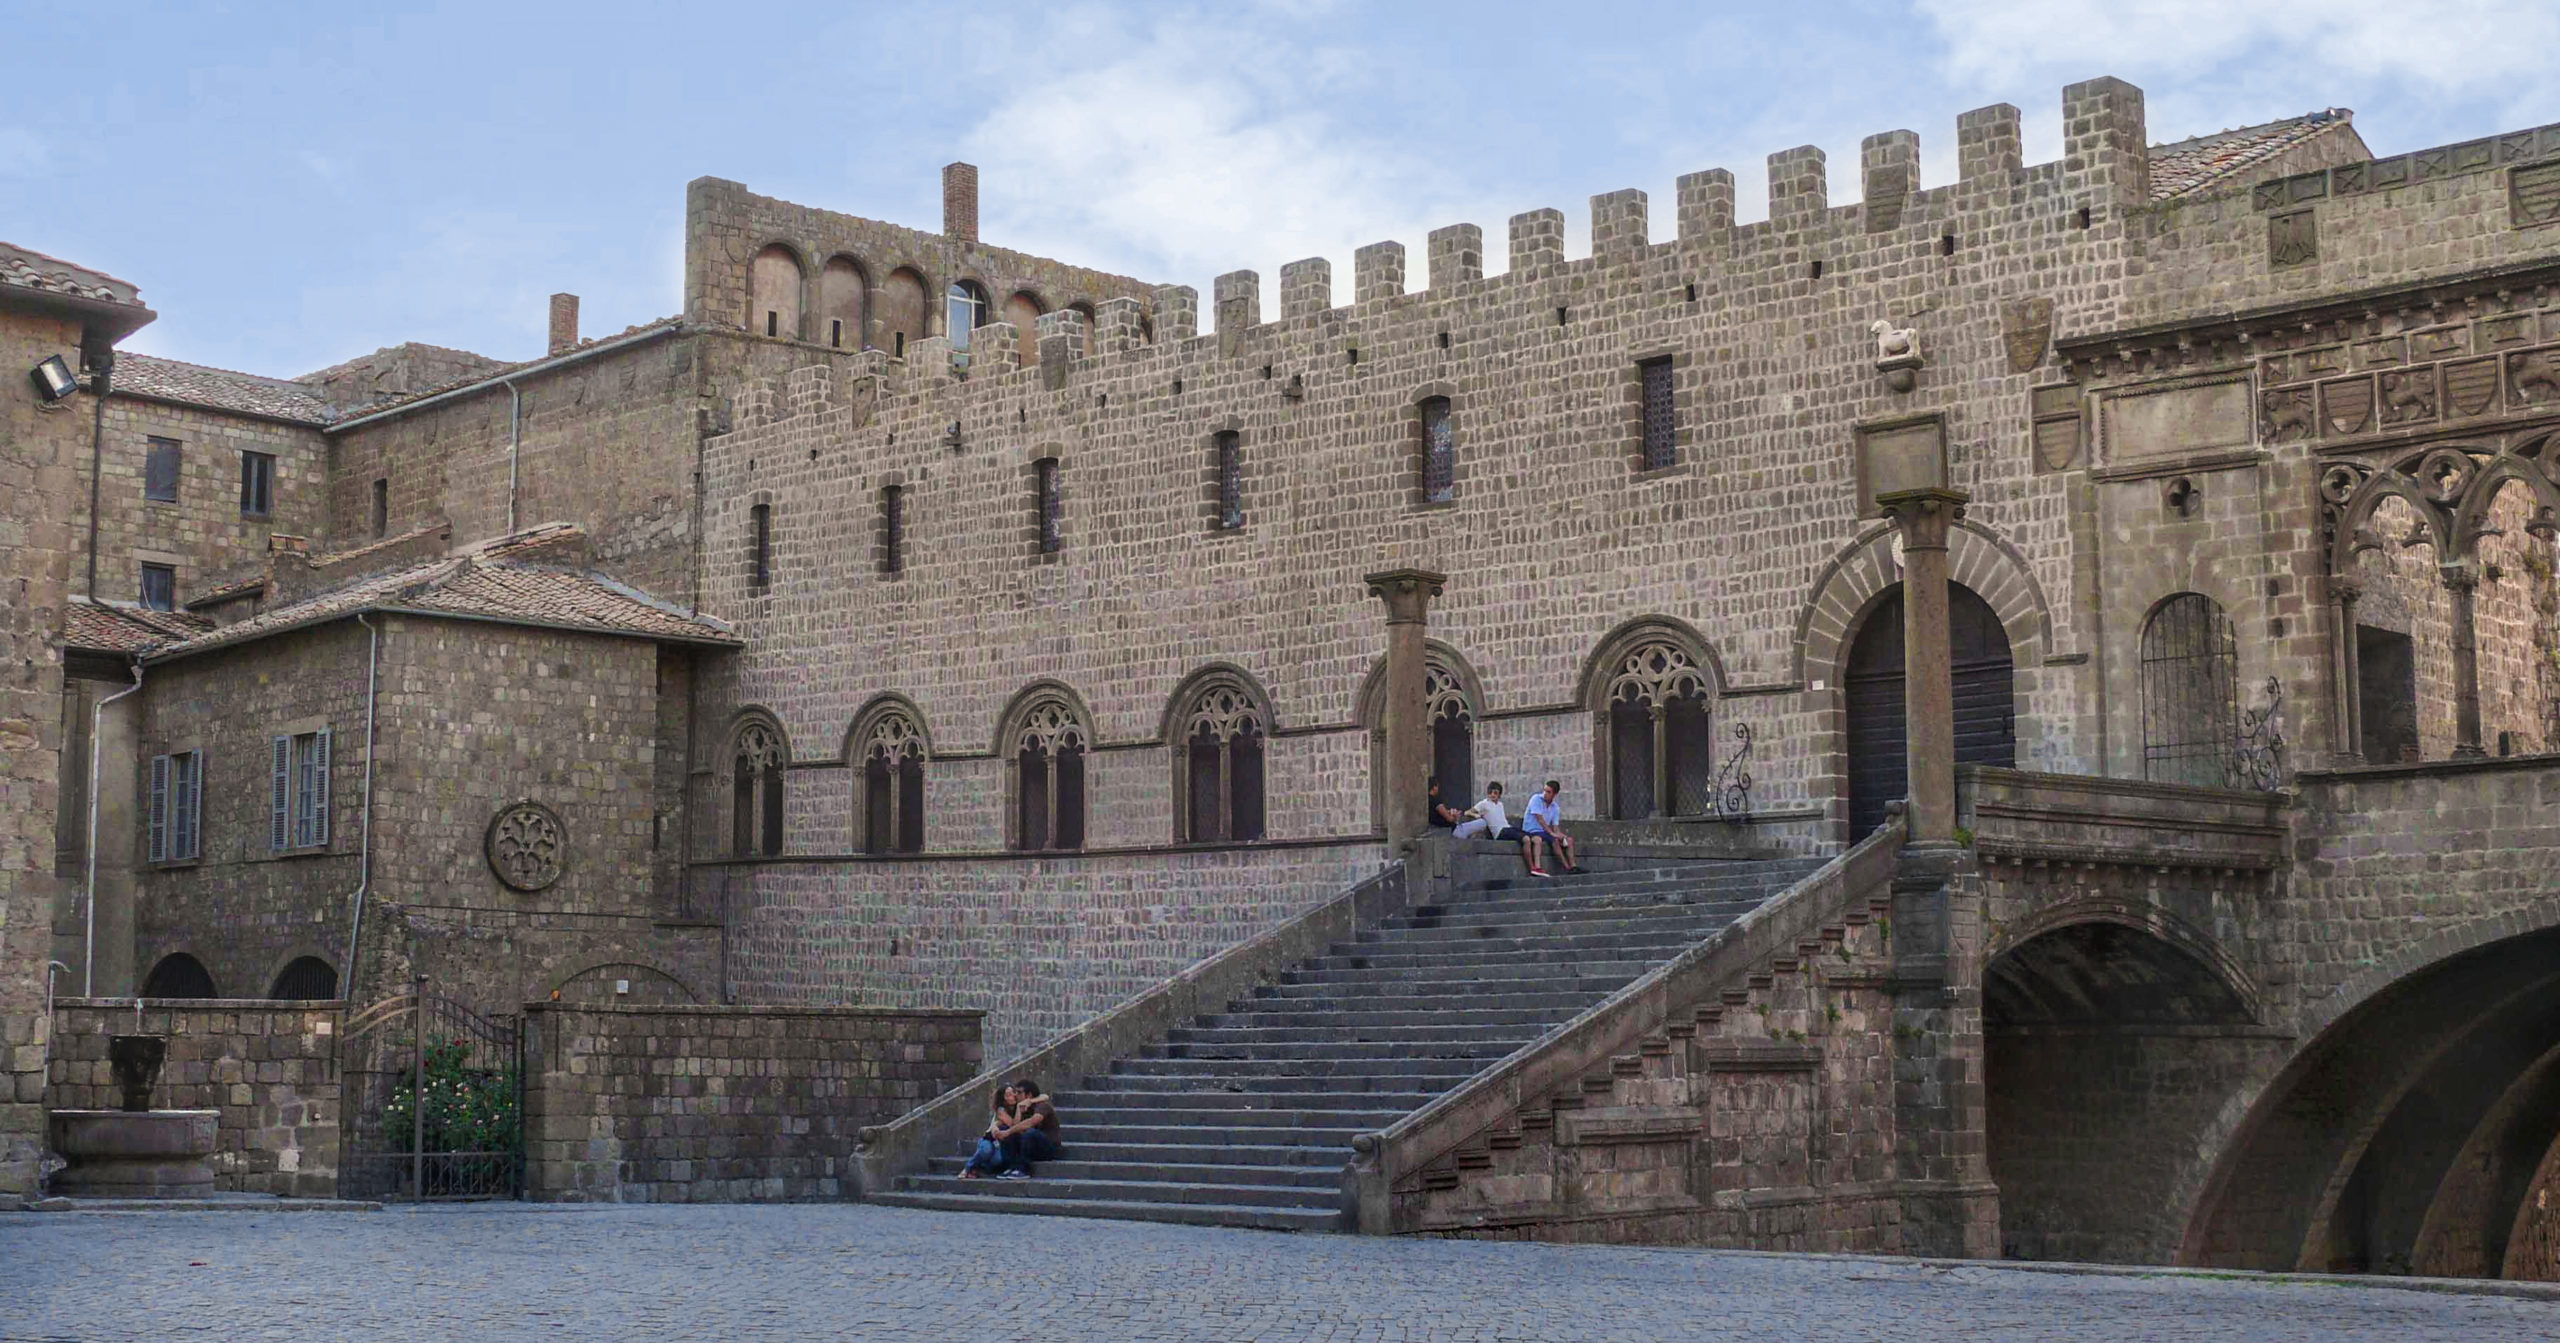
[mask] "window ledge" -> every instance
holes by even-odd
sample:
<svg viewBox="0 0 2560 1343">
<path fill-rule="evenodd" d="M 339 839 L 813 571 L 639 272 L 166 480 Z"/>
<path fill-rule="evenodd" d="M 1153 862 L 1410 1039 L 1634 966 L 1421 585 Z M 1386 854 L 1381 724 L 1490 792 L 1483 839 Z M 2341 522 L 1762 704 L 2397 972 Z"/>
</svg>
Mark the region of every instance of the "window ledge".
<svg viewBox="0 0 2560 1343">
<path fill-rule="evenodd" d="M 1630 482 L 1634 484 L 1646 484 L 1671 479 L 1688 477 L 1692 473 L 1691 464 L 1686 461 L 1676 461 L 1670 465 L 1646 469 L 1637 469 L 1631 473 Z"/>
<path fill-rule="evenodd" d="M 1459 500 L 1453 497 L 1448 499 L 1420 501 L 1409 505 L 1407 511 L 1408 515 L 1412 515 L 1453 510 L 1458 506 Z"/>
</svg>

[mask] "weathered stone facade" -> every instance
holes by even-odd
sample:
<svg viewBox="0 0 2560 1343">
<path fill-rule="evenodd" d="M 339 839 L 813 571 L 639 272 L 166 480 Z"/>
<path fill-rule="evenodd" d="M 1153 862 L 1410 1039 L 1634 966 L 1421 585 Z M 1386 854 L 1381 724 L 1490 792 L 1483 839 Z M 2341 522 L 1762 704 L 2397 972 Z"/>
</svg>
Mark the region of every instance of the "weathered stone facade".
<svg viewBox="0 0 2560 1343">
<path fill-rule="evenodd" d="M 541 1200 L 628 1202 L 835 1199 L 850 1192 L 853 1133 L 933 1098 L 974 1074 L 981 1062 L 977 1013 L 931 1010 L 577 1006 L 542 1003 L 528 1009 L 528 1196 Z"/>
</svg>

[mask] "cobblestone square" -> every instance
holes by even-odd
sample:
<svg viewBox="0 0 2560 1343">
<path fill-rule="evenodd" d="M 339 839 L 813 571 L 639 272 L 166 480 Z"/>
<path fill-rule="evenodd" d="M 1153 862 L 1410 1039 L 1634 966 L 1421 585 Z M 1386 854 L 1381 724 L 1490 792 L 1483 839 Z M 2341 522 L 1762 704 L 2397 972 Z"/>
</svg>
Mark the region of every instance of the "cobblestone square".
<svg viewBox="0 0 2560 1343">
<path fill-rule="evenodd" d="M 659 1340 L 831 1339 L 1275 1343 L 1587 1343 L 1692 1339 L 1885 1340 L 2457 1340 L 2473 1343 L 2560 1337 L 2560 1301 L 2216 1277 L 2041 1273 L 1996 1267 L 1625 1248 L 1394 1240 L 897 1210 L 856 1205 L 544 1207 L 481 1205 L 350 1213 L 29 1214 L 0 1218 L 0 1343 L 144 1339 Z"/>
</svg>

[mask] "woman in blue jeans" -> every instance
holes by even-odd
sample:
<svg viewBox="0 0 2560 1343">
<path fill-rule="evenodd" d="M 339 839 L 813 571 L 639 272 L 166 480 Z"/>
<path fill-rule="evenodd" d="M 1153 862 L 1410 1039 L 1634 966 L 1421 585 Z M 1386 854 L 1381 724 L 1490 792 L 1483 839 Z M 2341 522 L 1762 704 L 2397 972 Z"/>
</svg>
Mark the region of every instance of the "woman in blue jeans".
<svg viewBox="0 0 2560 1343">
<path fill-rule="evenodd" d="M 1061 1150 L 1057 1135 L 1058 1121 L 1050 1100 L 1030 1078 L 1017 1080 L 1012 1089 L 1018 1094 L 1014 1122 L 1000 1141 L 1003 1154 L 1003 1167 L 999 1179 L 1029 1179 L 1032 1163 L 1056 1158 Z"/>
<path fill-rule="evenodd" d="M 1015 1086 L 1007 1085 L 998 1089 L 991 1099 L 989 1124 L 985 1133 L 978 1139 L 974 1153 L 958 1176 L 962 1179 L 973 1179 L 997 1173 L 1004 1165 L 1002 1140 L 1009 1131 L 1018 1097 Z"/>
</svg>

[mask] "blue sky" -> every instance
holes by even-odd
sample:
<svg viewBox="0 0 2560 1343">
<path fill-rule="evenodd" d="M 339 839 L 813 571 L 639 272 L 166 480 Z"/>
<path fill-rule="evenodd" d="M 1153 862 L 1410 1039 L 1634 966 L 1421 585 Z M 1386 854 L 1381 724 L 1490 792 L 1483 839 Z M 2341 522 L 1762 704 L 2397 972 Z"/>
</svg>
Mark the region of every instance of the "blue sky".
<svg viewBox="0 0 2560 1343">
<path fill-rule="evenodd" d="M 1888 128 L 1918 131 L 1927 185 L 1951 177 L 1956 115 L 2003 100 L 2024 109 L 2029 162 L 2058 155 L 2060 87 L 2108 73 L 2144 87 L 2155 142 L 2341 105 L 2379 155 L 2560 119 L 2547 57 L 2560 46 L 2560 4 L 2532 2 L 2259 4 L 2228 0 L 1913 0 L 1779 5 L 1347 2 L 717 6 L 374 3 L 152 5 L 110 20 L 70 7 L 12 14 L 10 72 L 0 91 L 0 237 L 132 279 L 162 316 L 126 347 L 231 368 L 290 376 L 411 338 L 516 359 L 539 353 L 549 292 L 581 293 L 587 335 L 659 318 L 679 309 L 683 183 L 709 173 L 791 200 L 927 228 L 939 226 L 939 165 L 959 157 L 982 165 L 983 236 L 995 243 L 1202 290 L 1225 269 L 1261 270 L 1269 303 L 1283 261 L 1326 255 L 1345 298 L 1353 248 L 1464 220 L 1484 225 L 1499 269 L 1503 220 L 1524 208 L 1564 208 L 1574 253 L 1587 250 L 1587 198 L 1632 185 L 1650 193 L 1655 237 L 1671 235 L 1673 178 L 1716 165 L 1736 172 L 1745 221 L 1765 214 L 1765 156 L 1807 142 L 1828 152 L 1834 202 L 1855 199 L 1860 138 Z"/>
</svg>

